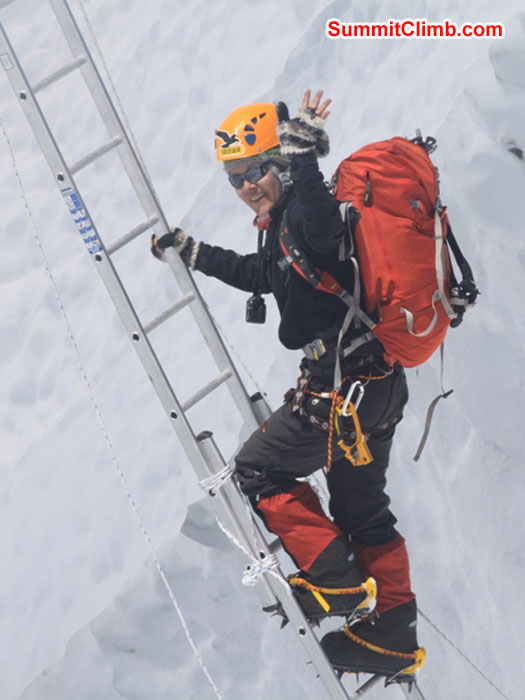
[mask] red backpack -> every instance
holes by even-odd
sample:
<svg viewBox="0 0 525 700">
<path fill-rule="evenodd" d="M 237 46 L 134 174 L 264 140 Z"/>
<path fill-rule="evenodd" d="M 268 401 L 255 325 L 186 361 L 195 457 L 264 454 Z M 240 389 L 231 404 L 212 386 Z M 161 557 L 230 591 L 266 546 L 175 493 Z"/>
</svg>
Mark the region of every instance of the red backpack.
<svg viewBox="0 0 525 700">
<path fill-rule="evenodd" d="M 352 322 L 363 326 L 363 336 L 346 348 L 340 348 L 342 356 L 347 356 L 361 344 L 377 336 L 384 348 L 384 358 L 391 365 L 398 361 L 403 367 L 413 367 L 425 362 L 442 343 L 449 325 L 459 325 L 465 309 L 474 304 L 478 292 L 470 268 L 462 254 L 452 233 L 446 212 L 440 201 L 438 176 L 428 154 L 435 149 L 435 140 L 429 137 L 423 142 L 419 133 L 413 141 L 398 137 L 364 146 L 341 162 L 332 180 L 334 197 L 341 203 L 342 216 L 350 203 L 361 214 L 352 236 L 357 254 L 348 256 L 359 269 L 353 294 L 343 289 L 329 273 L 310 269 L 295 245 L 291 240 L 286 227 L 281 234 L 281 245 L 296 270 L 319 289 L 339 295 L 349 308 L 340 336 L 340 340 Z M 451 267 L 449 244 L 462 274 L 462 283 L 457 283 Z M 365 292 L 361 300 L 359 280 Z"/>
</svg>

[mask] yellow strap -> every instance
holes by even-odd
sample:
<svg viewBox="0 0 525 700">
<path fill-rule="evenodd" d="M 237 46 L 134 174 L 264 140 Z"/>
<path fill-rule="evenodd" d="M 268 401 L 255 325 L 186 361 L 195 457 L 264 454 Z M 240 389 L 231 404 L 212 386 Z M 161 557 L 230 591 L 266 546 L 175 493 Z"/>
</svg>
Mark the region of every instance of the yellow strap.
<svg viewBox="0 0 525 700">
<path fill-rule="evenodd" d="M 359 586 L 350 588 L 331 588 L 315 586 L 304 579 L 300 577 L 292 577 L 294 576 L 288 578 L 289 584 L 301 587 L 313 592 L 335 595 L 340 594 L 350 594 L 362 592 L 369 592 L 369 587 L 367 584 L 371 581 L 375 587 L 374 579 L 369 579 L 363 584 Z"/>
<path fill-rule="evenodd" d="M 320 593 L 316 591 L 312 591 L 313 594 L 316 599 L 325 612 L 329 613 L 330 609 L 330 606 L 326 600 Z"/>
<path fill-rule="evenodd" d="M 357 607 L 358 610 L 364 609 L 366 608 L 370 610 L 370 612 L 375 609 L 377 594 L 377 587 L 375 579 L 370 577 L 365 581 L 364 586 L 367 596 Z"/>
</svg>

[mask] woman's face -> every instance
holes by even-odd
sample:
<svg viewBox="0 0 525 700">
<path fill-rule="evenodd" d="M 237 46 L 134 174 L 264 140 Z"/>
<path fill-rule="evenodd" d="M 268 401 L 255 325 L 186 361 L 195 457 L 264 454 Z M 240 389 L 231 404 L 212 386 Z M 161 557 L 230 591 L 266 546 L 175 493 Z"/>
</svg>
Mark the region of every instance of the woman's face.
<svg viewBox="0 0 525 700">
<path fill-rule="evenodd" d="M 272 207 L 277 203 L 281 196 L 282 188 L 279 180 L 271 169 L 260 180 L 252 183 L 244 179 L 242 187 L 236 190 L 237 195 L 255 212 L 258 217 L 263 217 L 267 215 Z M 243 174 L 253 166 L 249 164 L 240 164 L 229 173 L 231 174 Z"/>
</svg>

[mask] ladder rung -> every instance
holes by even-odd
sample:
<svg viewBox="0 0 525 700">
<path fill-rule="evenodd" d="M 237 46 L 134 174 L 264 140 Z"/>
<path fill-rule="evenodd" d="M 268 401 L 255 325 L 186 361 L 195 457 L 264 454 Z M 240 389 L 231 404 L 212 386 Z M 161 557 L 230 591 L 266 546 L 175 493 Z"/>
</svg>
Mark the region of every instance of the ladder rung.
<svg viewBox="0 0 525 700">
<path fill-rule="evenodd" d="M 45 88 L 59 80 L 80 67 L 81 66 L 86 63 L 86 58 L 82 55 L 70 63 L 64 66 L 32 86 L 32 90 L 35 94 Z"/>
<path fill-rule="evenodd" d="M 91 163 L 123 142 L 123 139 L 118 135 L 79 161 L 69 168 L 72 175 L 84 168 Z"/>
<path fill-rule="evenodd" d="M 279 537 L 275 539 L 267 545 L 269 550 L 272 554 L 282 549 L 282 542 Z"/>
<path fill-rule="evenodd" d="M 379 675 L 375 674 L 361 685 L 350 697 L 350 700 L 357 700 L 363 696 L 373 687 L 382 681 L 384 681 L 384 676 Z"/>
<path fill-rule="evenodd" d="M 154 319 L 148 324 L 144 328 L 145 333 L 147 334 L 154 329 L 161 325 L 165 321 L 196 299 L 193 293 L 189 293 Z"/>
<path fill-rule="evenodd" d="M 110 255 L 121 248 L 152 227 L 159 222 L 159 216 L 153 216 L 130 231 L 107 248 L 107 253 Z"/>
<path fill-rule="evenodd" d="M 220 375 L 203 387 L 185 402 L 182 406 L 184 413 L 215 389 L 226 381 L 232 376 L 232 371 L 228 369 L 223 371 Z"/>
</svg>

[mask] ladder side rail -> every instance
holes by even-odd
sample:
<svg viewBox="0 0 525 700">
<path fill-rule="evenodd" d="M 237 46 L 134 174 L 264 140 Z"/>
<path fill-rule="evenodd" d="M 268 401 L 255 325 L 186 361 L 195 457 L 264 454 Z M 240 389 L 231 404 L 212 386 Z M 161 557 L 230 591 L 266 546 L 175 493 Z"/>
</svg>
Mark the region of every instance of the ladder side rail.
<svg viewBox="0 0 525 700">
<path fill-rule="evenodd" d="M 116 149 L 128 176 L 147 217 L 157 216 L 159 222 L 153 227 L 159 237 L 169 230 L 169 225 L 152 187 L 137 156 L 90 53 L 66 0 L 49 0 L 64 35 L 75 58 L 82 56 L 86 58 L 86 62 L 79 68 L 111 138 L 117 134 L 122 137 L 123 143 Z M 232 375 L 226 384 L 244 420 L 253 431 L 259 427 L 248 394 L 225 345 L 213 322 L 207 306 L 190 274 L 178 256 L 172 251 L 167 251 L 170 266 L 184 295 L 193 294 L 197 301 L 189 306 L 220 371 L 231 370 Z"/>
<path fill-rule="evenodd" d="M 73 217 L 117 311 L 162 404 L 192 464 L 202 462 L 202 456 L 197 446 L 194 433 L 146 335 L 115 269 L 91 220 L 62 155 L 9 41 L 2 24 L 0 22 L 0 51 L 2 62 L 12 86 L 19 99 L 29 123 L 52 172 L 56 183 Z"/>
<path fill-rule="evenodd" d="M 301 642 L 332 700 L 348 700 L 349 696 L 342 684 L 336 675 L 332 666 L 307 620 L 295 597 L 285 590 L 285 586 L 271 574 L 264 572 L 262 576 L 266 584 L 281 605 L 289 620 L 289 623 Z M 236 486 L 230 479 L 220 489 L 221 496 L 228 504 L 239 527 L 247 533 L 251 533 L 254 537 L 256 548 L 250 547 L 256 559 L 262 562 L 272 555 L 258 524 L 248 517 L 245 503 Z M 217 473 L 224 465 L 224 461 L 212 438 L 210 433 L 198 437 L 200 448 L 212 472 Z M 249 544 L 251 539 L 248 535 L 245 539 Z"/>
</svg>

